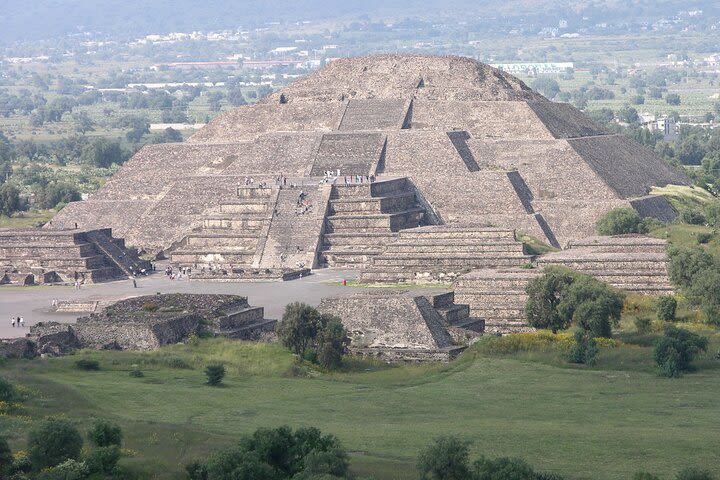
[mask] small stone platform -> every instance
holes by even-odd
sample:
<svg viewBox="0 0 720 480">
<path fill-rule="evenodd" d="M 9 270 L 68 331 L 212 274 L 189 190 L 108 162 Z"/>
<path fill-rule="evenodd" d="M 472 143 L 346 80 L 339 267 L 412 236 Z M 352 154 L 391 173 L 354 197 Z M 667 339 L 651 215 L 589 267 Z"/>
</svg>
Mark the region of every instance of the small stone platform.
<svg viewBox="0 0 720 480">
<path fill-rule="evenodd" d="M 484 319 L 470 317 L 468 306 L 455 304 L 453 291 L 379 290 L 326 298 L 322 300 L 318 308 L 319 312 L 337 315 L 350 333 L 351 341 L 350 349 L 353 353 L 379 357 L 389 361 L 410 361 L 451 360 L 484 332 Z"/>
</svg>

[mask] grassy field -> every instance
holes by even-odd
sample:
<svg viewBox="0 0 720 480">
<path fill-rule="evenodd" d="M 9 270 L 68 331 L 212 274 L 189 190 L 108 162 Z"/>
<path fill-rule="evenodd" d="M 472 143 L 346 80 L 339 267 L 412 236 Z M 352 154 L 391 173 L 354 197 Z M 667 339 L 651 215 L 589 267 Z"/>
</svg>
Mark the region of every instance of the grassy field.
<svg viewBox="0 0 720 480">
<path fill-rule="evenodd" d="M 23 449 L 26 431 L 48 415 L 63 415 L 85 428 L 96 418 L 109 418 L 123 425 L 128 455 L 123 462 L 158 479 L 178 478 L 184 464 L 232 442 L 238 436 L 263 426 L 316 426 L 339 437 L 352 454 L 352 471 L 382 479 L 415 479 L 414 462 L 418 451 L 438 434 L 456 434 L 473 441 L 473 454 L 522 456 L 540 470 L 556 471 L 572 478 L 626 479 L 640 469 L 666 476 L 689 464 L 720 472 L 720 452 L 716 447 L 720 406 L 720 363 L 714 356 L 720 346 L 720 337 L 714 333 L 709 354 L 698 362 L 699 371 L 672 381 L 655 376 L 650 344 L 652 336 L 637 336 L 629 326 L 617 346 L 603 348 L 597 365 L 591 369 L 567 365 L 554 345 L 521 338 L 510 342 L 489 337 L 450 364 L 393 366 L 352 359 L 344 372 L 328 374 L 296 365 L 293 357 L 277 345 L 204 340 L 198 346 L 178 345 L 150 353 L 112 352 L 82 352 L 72 357 L 7 362 L 0 373 L 31 393 L 22 413 L 0 417 L 0 433 L 8 437 L 14 449 Z M 205 387 L 202 367 L 211 361 L 224 361 L 229 371 L 222 388 Z M 77 358 L 94 358 L 100 361 L 102 370 L 90 373 L 73 368 Z M 180 356 L 191 368 L 170 368 L 171 361 Z M 141 368 L 145 378 L 129 377 L 129 370 Z"/>
</svg>

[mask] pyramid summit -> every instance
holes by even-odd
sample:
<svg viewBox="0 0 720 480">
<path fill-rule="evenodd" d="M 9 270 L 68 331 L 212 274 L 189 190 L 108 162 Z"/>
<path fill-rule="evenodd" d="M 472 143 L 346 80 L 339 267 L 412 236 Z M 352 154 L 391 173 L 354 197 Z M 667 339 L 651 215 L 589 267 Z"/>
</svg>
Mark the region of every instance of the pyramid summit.
<svg viewBox="0 0 720 480">
<path fill-rule="evenodd" d="M 556 247 L 594 234 L 595 221 L 614 207 L 632 207 L 642 214 L 671 220 L 675 213 L 663 198 L 648 195 L 652 186 L 690 183 L 687 177 L 629 138 L 609 133 L 571 105 L 550 102 L 513 76 L 468 58 L 413 55 L 381 55 L 341 59 L 252 105 L 226 111 L 184 143 L 144 146 L 89 200 L 69 204 L 54 219 L 53 226 L 77 223 L 83 229 L 110 227 L 129 244 L 152 252 L 165 252 L 175 264 L 219 266 L 228 272 L 328 266 L 388 267 L 384 270 L 413 270 L 414 252 L 432 251 L 443 257 L 435 264 L 449 268 L 463 267 L 520 265 L 528 259 L 516 246 L 515 233 L 527 234 Z M 395 259 L 410 259 L 401 265 Z"/>
</svg>

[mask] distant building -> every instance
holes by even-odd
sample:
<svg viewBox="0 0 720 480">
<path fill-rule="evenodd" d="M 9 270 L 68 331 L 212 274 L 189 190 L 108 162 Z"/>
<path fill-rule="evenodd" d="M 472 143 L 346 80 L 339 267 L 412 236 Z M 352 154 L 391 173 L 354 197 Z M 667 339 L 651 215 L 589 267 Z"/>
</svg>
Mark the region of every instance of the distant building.
<svg viewBox="0 0 720 480">
<path fill-rule="evenodd" d="M 491 66 L 499 69 L 514 75 L 521 74 L 533 74 L 556 73 L 561 73 L 574 68 L 574 62 L 530 62 L 528 63 L 513 63 L 491 64 Z"/>
<path fill-rule="evenodd" d="M 658 132 L 662 134 L 665 141 L 675 141 L 678 137 L 678 126 L 676 123 L 674 118 L 670 117 L 662 117 L 656 120 L 654 116 L 650 119 L 645 120 L 648 117 L 641 116 L 641 120 L 643 123 L 643 127 L 652 132 Z"/>
</svg>

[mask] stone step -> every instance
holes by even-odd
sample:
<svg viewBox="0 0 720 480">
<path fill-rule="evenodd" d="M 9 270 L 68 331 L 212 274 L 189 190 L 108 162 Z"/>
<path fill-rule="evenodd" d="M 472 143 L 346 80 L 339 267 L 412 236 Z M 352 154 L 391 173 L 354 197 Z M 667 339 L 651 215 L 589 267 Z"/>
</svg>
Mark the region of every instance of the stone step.
<svg viewBox="0 0 720 480">
<path fill-rule="evenodd" d="M 481 255 L 481 256 L 502 254 L 509 255 L 518 255 L 527 256 L 524 252 L 522 244 L 517 243 L 502 245 L 455 245 L 451 244 L 445 245 L 420 245 L 411 243 L 401 244 L 397 242 L 393 242 L 387 246 L 386 251 L 388 255 L 395 255 L 414 254 L 421 255 L 446 254 L 451 253 L 469 255 Z"/>
<path fill-rule="evenodd" d="M 436 310 L 443 320 L 445 324 L 454 325 L 467 319 L 470 315 L 470 310 L 469 305 L 463 304 L 459 305 L 455 305 L 442 307 L 436 307 Z"/>
<path fill-rule="evenodd" d="M 420 267 L 453 266 L 461 268 L 475 268 L 505 266 L 518 266 L 524 263 L 526 260 L 524 256 L 496 256 L 480 257 L 475 255 L 471 256 L 464 256 L 460 255 L 452 256 L 442 256 L 436 255 L 431 257 L 429 256 L 379 256 L 374 259 L 373 265 L 379 267 L 399 266 L 412 267 Z"/>
<path fill-rule="evenodd" d="M 353 197 L 342 199 L 335 199 L 330 201 L 330 210 L 331 214 L 355 213 L 390 213 L 403 211 L 416 206 L 416 201 L 414 192 L 401 192 L 393 195 L 381 197 Z"/>
<path fill-rule="evenodd" d="M 404 192 L 408 188 L 407 179 L 403 177 L 389 180 L 375 181 L 374 183 L 356 184 L 345 185 L 341 183 L 335 185 L 330 199 L 339 199 L 351 197 L 376 197 L 389 196 Z"/>
<path fill-rule="evenodd" d="M 195 235 L 187 237 L 186 247 L 192 248 L 199 247 L 231 247 L 252 249 L 256 249 L 258 237 L 249 235 L 244 237 L 236 236 L 226 236 Z"/>
<path fill-rule="evenodd" d="M 321 253 L 321 262 L 327 263 L 328 266 L 335 267 L 343 265 L 364 266 L 371 262 L 371 260 L 379 254 L 377 251 L 367 250 L 369 251 L 347 252 L 341 252 L 327 251 Z"/>
<path fill-rule="evenodd" d="M 397 233 L 385 231 L 379 232 L 361 232 L 347 233 L 343 232 L 331 233 L 325 233 L 323 241 L 323 246 L 328 248 L 336 246 L 346 248 L 352 248 L 353 245 L 366 246 L 379 246 L 384 247 L 393 241 L 397 238 Z"/>
<path fill-rule="evenodd" d="M 454 305 L 454 290 L 446 292 L 429 296 L 428 299 L 431 303 L 435 309 L 446 307 L 450 307 Z"/>
<path fill-rule="evenodd" d="M 485 319 L 481 318 L 473 317 L 468 317 L 456 323 L 451 324 L 452 327 L 460 328 L 480 333 L 483 333 L 485 330 Z"/>
<path fill-rule="evenodd" d="M 377 229 L 386 229 L 390 231 L 396 231 L 407 228 L 417 227 L 425 212 L 422 208 L 417 207 L 406 210 L 387 214 L 368 214 L 362 215 L 354 214 L 332 215 L 327 217 L 327 223 L 333 233 L 342 230 L 353 230 L 366 228 Z"/>
<path fill-rule="evenodd" d="M 223 204 L 219 206 L 219 214 L 247 215 L 252 216 L 258 216 L 265 215 L 269 209 L 269 204 L 266 202 L 249 202 L 245 203 Z"/>
</svg>

